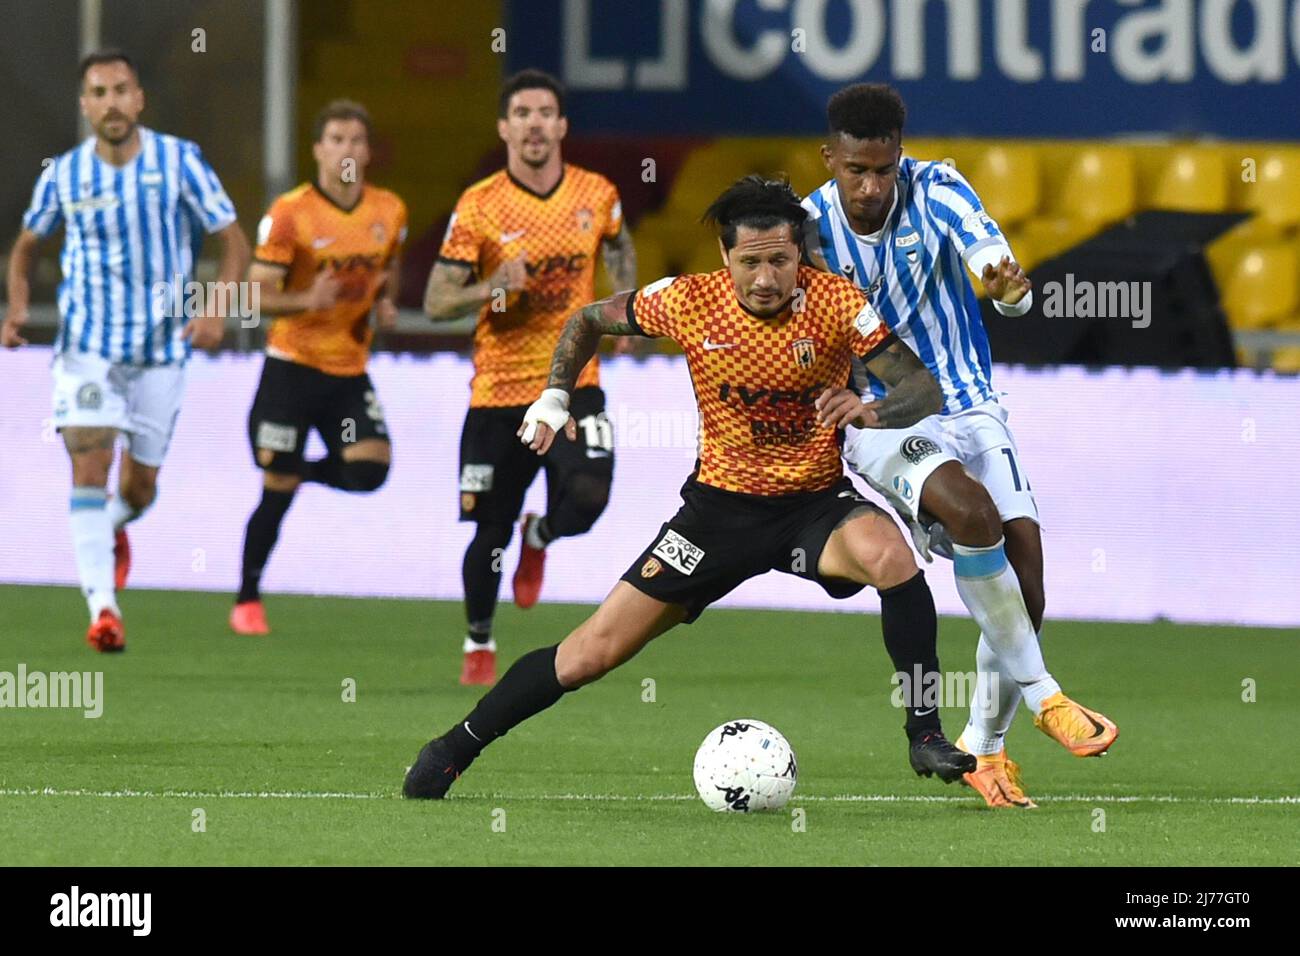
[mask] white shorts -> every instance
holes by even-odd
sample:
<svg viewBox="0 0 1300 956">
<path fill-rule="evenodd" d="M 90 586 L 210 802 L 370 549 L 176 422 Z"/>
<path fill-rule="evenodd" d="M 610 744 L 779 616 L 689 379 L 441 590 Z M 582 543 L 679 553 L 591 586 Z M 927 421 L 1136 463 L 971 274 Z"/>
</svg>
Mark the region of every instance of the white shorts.
<svg viewBox="0 0 1300 956">
<path fill-rule="evenodd" d="M 118 429 L 126 435 L 130 456 L 145 466 L 158 467 L 162 464 L 179 412 L 185 384 L 185 367 L 179 364 L 146 367 L 112 363 L 98 355 L 67 352 L 56 355 L 53 364 L 54 390 L 54 425 L 60 430 L 66 427 L 106 427 Z"/>
<path fill-rule="evenodd" d="M 1009 414 L 997 401 L 986 401 L 969 409 L 947 415 L 933 415 L 908 428 L 891 430 L 848 428 L 842 454 L 850 468 L 890 502 L 905 517 L 916 519 L 924 483 L 932 472 L 946 461 L 957 460 L 989 493 L 1004 523 L 1023 516 L 1038 522 L 1038 510 L 1013 437 L 1006 424 Z"/>
</svg>

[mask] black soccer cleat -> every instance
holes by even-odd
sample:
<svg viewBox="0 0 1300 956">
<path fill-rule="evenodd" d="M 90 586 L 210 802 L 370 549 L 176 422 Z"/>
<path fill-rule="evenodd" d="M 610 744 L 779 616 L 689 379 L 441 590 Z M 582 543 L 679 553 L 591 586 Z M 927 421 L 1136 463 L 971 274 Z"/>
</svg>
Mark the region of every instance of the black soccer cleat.
<svg viewBox="0 0 1300 956">
<path fill-rule="evenodd" d="M 911 743 L 909 753 L 910 764 L 919 776 L 929 777 L 936 773 L 946 784 L 962 779 L 963 774 L 975 772 L 977 765 L 976 757 L 959 749 L 946 739 L 941 732 L 930 732 Z"/>
<path fill-rule="evenodd" d="M 403 796 L 410 799 L 444 799 L 453 782 L 460 776 L 460 770 L 456 767 L 449 750 L 439 737 L 428 742 L 420 751 L 415 762 L 408 770 L 404 781 Z"/>
</svg>

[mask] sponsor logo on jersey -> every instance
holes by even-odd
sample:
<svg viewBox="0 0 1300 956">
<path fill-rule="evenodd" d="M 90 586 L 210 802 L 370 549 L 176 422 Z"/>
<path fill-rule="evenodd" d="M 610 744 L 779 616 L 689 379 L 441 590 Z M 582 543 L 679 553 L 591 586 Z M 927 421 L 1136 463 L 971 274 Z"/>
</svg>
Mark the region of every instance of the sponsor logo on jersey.
<svg viewBox="0 0 1300 956">
<path fill-rule="evenodd" d="M 263 421 L 259 423 L 255 439 L 257 448 L 275 452 L 283 452 L 290 453 L 295 450 L 298 437 L 298 429 L 294 426 Z"/>
<path fill-rule="evenodd" d="M 667 564 L 685 575 L 692 574 L 705 554 L 703 550 L 673 530 L 668 530 L 664 537 L 654 547 L 652 554 L 662 559 Z"/>
<path fill-rule="evenodd" d="M 735 343 L 725 343 L 711 342 L 707 334 L 703 342 L 703 347 L 706 352 L 727 349 L 739 348 L 739 344 Z"/>
<path fill-rule="evenodd" d="M 560 271 L 572 274 L 580 273 L 586 268 L 589 256 L 584 251 L 569 255 L 556 255 L 534 262 L 526 262 L 526 270 L 529 277 L 545 276 Z"/>
<path fill-rule="evenodd" d="M 776 421 L 757 419 L 750 419 L 752 444 L 762 447 L 785 445 L 795 445 L 807 442 L 815 435 L 817 428 L 816 418 L 811 415 L 787 421 Z"/>
<path fill-rule="evenodd" d="M 478 493 L 488 492 L 492 489 L 494 476 L 494 466 L 490 464 L 465 464 L 462 468 L 460 480 L 460 488 L 461 492 Z"/>
<path fill-rule="evenodd" d="M 932 440 L 923 436 L 912 435 L 906 438 L 900 446 L 900 453 L 905 460 L 912 464 L 917 464 L 924 459 L 941 452 L 940 447 Z"/>
<path fill-rule="evenodd" d="M 88 382 L 79 387 L 76 393 L 76 404 L 79 409 L 88 410 L 99 410 L 102 405 L 102 391 L 96 383 Z"/>
<path fill-rule="evenodd" d="M 319 237 L 312 240 L 311 245 L 314 250 L 322 249 L 333 243 L 336 239 L 333 237 Z"/>
<path fill-rule="evenodd" d="M 895 476 L 893 480 L 893 488 L 904 501 L 910 501 L 913 495 L 912 487 L 907 479 L 901 476 Z"/>
<path fill-rule="evenodd" d="M 527 233 L 526 228 L 511 232 L 502 232 L 500 239 L 500 244 L 504 245 L 522 238 Z"/>
<path fill-rule="evenodd" d="M 659 560 L 654 557 L 650 557 L 643 564 L 640 571 L 640 576 L 645 579 L 653 578 L 663 571 L 663 566 Z"/>
<path fill-rule="evenodd" d="M 846 263 L 840 268 L 846 278 L 852 280 L 855 268 L 852 263 Z"/>
<path fill-rule="evenodd" d="M 816 399 L 828 386 L 819 382 L 802 390 L 774 390 L 762 387 L 734 386 L 730 383 L 723 383 L 719 388 L 719 400 L 723 402 L 738 401 L 748 408 L 760 404 L 770 407 L 792 404 L 807 406 L 815 404 Z"/>
<path fill-rule="evenodd" d="M 879 292 L 883 285 L 884 274 L 881 273 L 870 283 L 864 291 L 868 297 L 874 297 Z"/>
<path fill-rule="evenodd" d="M 975 210 L 963 217 L 961 224 L 963 231 L 972 232 L 981 227 L 989 227 L 993 225 L 993 221 L 989 215 L 983 210 Z"/>
<path fill-rule="evenodd" d="M 870 302 L 866 302 L 854 319 L 854 327 L 863 337 L 868 337 L 883 324 L 879 315 Z"/>
<path fill-rule="evenodd" d="M 796 365 L 800 368 L 807 369 L 812 367 L 815 362 L 816 355 L 815 346 L 815 340 L 811 338 L 801 338 L 792 343 L 791 350 L 793 352 Z"/>
</svg>

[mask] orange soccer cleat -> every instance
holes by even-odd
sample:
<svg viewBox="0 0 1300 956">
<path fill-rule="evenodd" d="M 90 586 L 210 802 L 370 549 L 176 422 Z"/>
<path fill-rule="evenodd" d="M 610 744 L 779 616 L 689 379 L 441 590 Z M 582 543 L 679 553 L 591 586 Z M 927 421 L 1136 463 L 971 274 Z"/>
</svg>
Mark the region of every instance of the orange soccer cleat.
<svg viewBox="0 0 1300 956">
<path fill-rule="evenodd" d="M 96 651 L 102 653 L 112 653 L 124 651 L 125 647 L 124 627 L 120 616 L 111 609 L 106 608 L 101 610 L 97 618 L 89 627 L 86 638 L 87 644 Z"/>
<path fill-rule="evenodd" d="M 269 634 L 270 630 L 266 618 L 264 606 L 260 600 L 254 600 L 235 604 L 230 613 L 229 623 L 232 631 L 237 634 L 258 636 Z"/>
<path fill-rule="evenodd" d="M 1046 699 L 1038 716 L 1034 717 L 1034 725 L 1078 757 L 1101 756 L 1118 737 L 1118 727 L 1105 716 L 1082 706 L 1059 692 Z"/>
<path fill-rule="evenodd" d="M 125 527 L 115 531 L 114 558 L 115 589 L 120 590 L 126 587 L 131 565 L 131 549 Z"/>
<path fill-rule="evenodd" d="M 1004 747 L 997 755 L 976 755 L 977 770 L 963 775 L 963 783 L 977 791 L 990 808 L 1013 808 L 1032 809 L 1038 807 L 1023 791 L 1019 765 L 1008 758 Z M 963 750 L 967 750 L 960 737 L 956 745 Z"/>
<path fill-rule="evenodd" d="M 465 654 L 459 683 L 466 686 L 492 686 L 496 681 L 495 661 L 496 655 L 495 650 L 487 649 L 468 650 Z"/>
<path fill-rule="evenodd" d="M 541 518 L 536 513 L 526 513 L 522 519 L 520 525 L 522 542 L 519 563 L 513 578 L 514 602 L 518 608 L 527 609 L 535 605 L 539 598 L 542 585 L 546 549 L 537 547 L 529 542 L 529 532 Z"/>
</svg>

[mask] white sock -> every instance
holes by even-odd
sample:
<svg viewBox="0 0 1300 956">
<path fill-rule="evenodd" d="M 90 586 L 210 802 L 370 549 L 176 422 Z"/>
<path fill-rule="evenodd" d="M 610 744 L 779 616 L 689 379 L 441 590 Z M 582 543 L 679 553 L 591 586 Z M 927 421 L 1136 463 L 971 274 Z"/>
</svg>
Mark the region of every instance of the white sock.
<svg viewBox="0 0 1300 956">
<path fill-rule="evenodd" d="M 146 509 L 137 510 L 131 507 L 119 493 L 108 500 L 107 509 L 111 526 L 115 532 L 141 516 Z"/>
<path fill-rule="evenodd" d="M 971 702 L 969 722 L 962 735 L 963 742 L 971 753 L 979 755 L 993 755 L 1002 751 L 1004 744 L 1004 737 L 1011 725 L 1022 695 L 1013 677 L 1006 671 L 986 637 L 982 634 L 977 649 L 976 665 L 977 673 L 974 698 Z"/>
<path fill-rule="evenodd" d="M 990 547 L 974 548 L 954 543 L 954 567 L 958 592 L 1005 671 L 1021 692 L 1035 714 L 1041 711 L 1043 701 L 1061 690 L 1047 670 L 1043 660 L 1036 635 L 1026 609 L 1016 573 L 1005 557 L 1004 540 Z"/>
<path fill-rule="evenodd" d="M 528 523 L 525 538 L 528 545 L 533 548 L 541 550 L 545 549 L 547 545 L 541 538 L 538 530 L 541 518 L 538 518 Z"/>
<path fill-rule="evenodd" d="M 467 653 L 484 650 L 495 652 L 497 649 L 494 639 L 489 638 L 489 640 L 482 643 L 474 641 L 471 637 L 467 636 L 463 642 L 463 652 Z"/>
<path fill-rule="evenodd" d="M 105 607 L 120 615 L 115 598 L 113 544 L 113 528 L 107 509 L 107 493 L 105 489 L 94 487 L 74 487 L 71 494 L 70 507 L 74 546 L 79 578 L 88 606 L 92 623 L 96 619 Z"/>
</svg>

